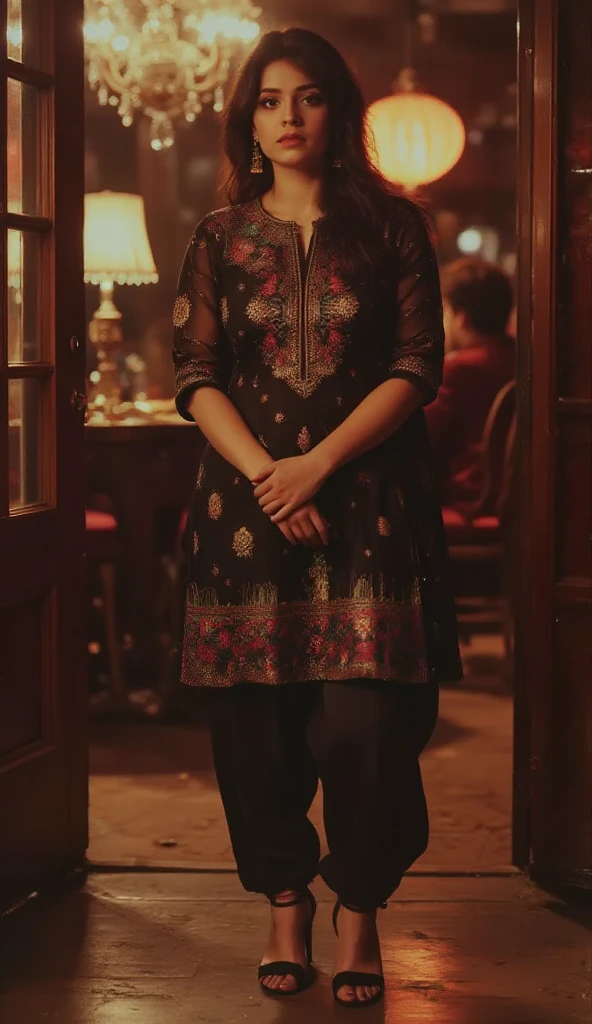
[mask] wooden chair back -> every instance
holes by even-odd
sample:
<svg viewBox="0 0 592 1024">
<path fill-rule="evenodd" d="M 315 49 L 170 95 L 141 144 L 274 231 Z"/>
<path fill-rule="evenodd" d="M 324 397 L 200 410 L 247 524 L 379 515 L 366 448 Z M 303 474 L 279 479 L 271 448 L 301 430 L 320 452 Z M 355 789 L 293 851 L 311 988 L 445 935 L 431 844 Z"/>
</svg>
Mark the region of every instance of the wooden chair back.
<svg viewBox="0 0 592 1024">
<path fill-rule="evenodd" d="M 502 387 L 495 397 L 488 414 L 483 433 L 481 455 L 481 492 L 476 502 L 466 511 L 470 520 L 485 515 L 496 515 L 501 519 L 505 511 L 510 491 L 513 466 L 516 435 L 516 382 L 512 380 Z"/>
</svg>

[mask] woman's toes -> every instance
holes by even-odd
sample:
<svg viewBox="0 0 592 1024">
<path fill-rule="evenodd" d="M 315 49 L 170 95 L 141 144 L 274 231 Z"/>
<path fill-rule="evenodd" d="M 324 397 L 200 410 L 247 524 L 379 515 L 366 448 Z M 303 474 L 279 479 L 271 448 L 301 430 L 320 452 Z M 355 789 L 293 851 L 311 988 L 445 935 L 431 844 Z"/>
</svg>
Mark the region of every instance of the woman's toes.
<svg viewBox="0 0 592 1024">
<path fill-rule="evenodd" d="M 338 991 L 338 998 L 339 998 L 345 1001 L 354 1001 L 356 997 L 355 991 L 352 987 L 342 986 Z"/>
<path fill-rule="evenodd" d="M 292 975 L 287 975 L 283 977 L 279 987 L 285 990 L 293 990 L 296 986 L 296 981 Z"/>
</svg>

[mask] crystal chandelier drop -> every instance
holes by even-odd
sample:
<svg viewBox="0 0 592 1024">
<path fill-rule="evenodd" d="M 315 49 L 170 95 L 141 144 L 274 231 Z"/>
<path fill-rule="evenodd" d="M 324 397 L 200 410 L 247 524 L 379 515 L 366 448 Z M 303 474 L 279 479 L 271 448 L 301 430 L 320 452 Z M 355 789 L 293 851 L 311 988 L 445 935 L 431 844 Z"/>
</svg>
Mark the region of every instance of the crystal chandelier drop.
<svg viewBox="0 0 592 1024">
<path fill-rule="evenodd" d="M 180 118 L 192 123 L 205 105 L 212 104 L 215 111 L 223 110 L 224 86 L 228 78 L 231 56 L 254 41 L 260 32 L 258 21 L 261 11 L 248 0 L 95 0 L 85 0 L 85 19 L 84 30 L 89 84 L 98 94 L 99 104 L 116 106 L 124 126 L 130 126 L 137 110 L 151 119 L 150 142 L 154 150 L 168 149 L 174 142 L 174 121 Z"/>
</svg>

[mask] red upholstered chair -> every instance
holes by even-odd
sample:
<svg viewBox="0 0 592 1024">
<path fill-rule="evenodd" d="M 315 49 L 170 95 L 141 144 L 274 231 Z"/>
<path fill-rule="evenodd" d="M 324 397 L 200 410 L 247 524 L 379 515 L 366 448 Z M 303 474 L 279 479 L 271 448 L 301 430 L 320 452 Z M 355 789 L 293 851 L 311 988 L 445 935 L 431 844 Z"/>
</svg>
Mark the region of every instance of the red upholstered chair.
<svg viewBox="0 0 592 1024">
<path fill-rule="evenodd" d="M 86 509 L 86 553 L 90 562 L 96 567 L 101 587 L 102 595 L 111 692 L 114 702 L 124 704 L 128 701 L 122 670 L 121 651 L 118 637 L 116 611 L 115 567 L 119 553 L 117 520 L 111 513 Z"/>
<path fill-rule="evenodd" d="M 443 507 L 443 517 L 457 594 L 457 611 L 460 635 L 466 637 L 486 625 L 502 625 L 507 653 L 510 645 L 508 602 L 505 596 L 505 559 L 511 522 L 510 498 L 512 487 L 516 433 L 516 385 L 512 380 L 500 390 L 493 403 L 487 418 L 482 441 L 482 491 L 475 503 L 460 510 Z"/>
</svg>

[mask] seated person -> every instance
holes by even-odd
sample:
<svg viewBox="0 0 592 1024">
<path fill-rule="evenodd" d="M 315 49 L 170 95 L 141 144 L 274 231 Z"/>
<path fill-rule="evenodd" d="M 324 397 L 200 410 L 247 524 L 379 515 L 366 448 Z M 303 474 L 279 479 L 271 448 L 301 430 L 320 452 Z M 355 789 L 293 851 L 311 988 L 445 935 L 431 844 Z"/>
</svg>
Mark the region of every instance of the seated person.
<svg viewBox="0 0 592 1024">
<path fill-rule="evenodd" d="M 442 289 L 446 338 L 446 351 L 442 385 L 436 400 L 424 409 L 437 468 L 440 475 L 442 504 L 460 509 L 479 498 L 481 484 L 480 457 L 482 437 L 487 416 L 498 391 L 515 376 L 515 341 L 506 332 L 513 305 L 513 291 L 509 278 L 499 267 L 477 258 L 463 258 L 444 267 L 442 271 Z"/>
</svg>

